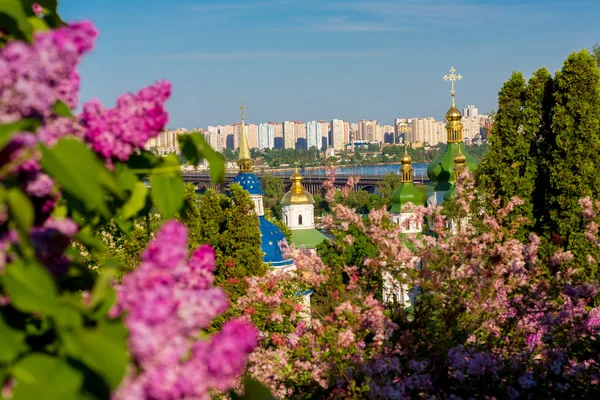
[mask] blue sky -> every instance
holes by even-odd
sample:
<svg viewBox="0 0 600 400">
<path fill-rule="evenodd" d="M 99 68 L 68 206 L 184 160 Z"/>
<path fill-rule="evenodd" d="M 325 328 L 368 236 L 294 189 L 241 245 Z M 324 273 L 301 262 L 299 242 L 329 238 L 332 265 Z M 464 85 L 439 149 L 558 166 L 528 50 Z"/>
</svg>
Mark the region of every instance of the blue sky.
<svg viewBox="0 0 600 400">
<path fill-rule="evenodd" d="M 136 90 L 159 79 L 169 79 L 173 85 L 173 94 L 167 105 L 170 115 L 169 128 L 190 128 L 229 123 L 239 120 L 238 104 L 242 99 L 247 105 L 247 122 L 343 118 L 352 122 L 362 118 L 377 119 L 383 124 L 391 124 L 394 118 L 433 116 L 441 120 L 450 103 L 449 84 L 441 78 L 453 65 L 464 78 L 456 85 L 458 108 L 474 103 L 483 113 L 496 108 L 497 91 L 515 69 L 528 76 L 542 65 L 555 73 L 569 53 L 600 42 L 600 4 L 597 0 L 475 1 L 412 0 L 408 1 L 298 0 L 61 0 L 59 9 L 66 20 L 90 19 L 95 23 L 101 34 L 94 52 L 81 65 L 83 102 L 94 97 L 111 106 L 120 92 Z"/>
</svg>

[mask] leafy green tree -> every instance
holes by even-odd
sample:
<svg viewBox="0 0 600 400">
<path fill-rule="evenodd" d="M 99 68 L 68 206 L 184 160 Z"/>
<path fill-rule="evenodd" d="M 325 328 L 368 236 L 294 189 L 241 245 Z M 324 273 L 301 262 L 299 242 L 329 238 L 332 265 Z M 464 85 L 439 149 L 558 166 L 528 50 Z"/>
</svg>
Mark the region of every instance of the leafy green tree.
<svg viewBox="0 0 600 400">
<path fill-rule="evenodd" d="M 592 47 L 591 53 L 592 55 L 595 59 L 598 67 L 600 67 L 600 45 L 599 43 L 595 43 Z"/>
<path fill-rule="evenodd" d="M 280 202 L 284 194 L 284 182 L 282 178 L 274 176 L 270 174 L 265 174 L 260 177 L 264 194 L 263 199 L 265 210 L 270 210 L 273 219 L 280 220 L 282 217 L 281 203 Z"/>
<path fill-rule="evenodd" d="M 390 172 L 383 176 L 382 180 L 377 184 L 377 190 L 383 201 L 385 205 L 389 207 L 391 204 L 391 200 L 393 192 L 400 186 L 401 180 L 397 173 L 393 172 Z"/>
<path fill-rule="evenodd" d="M 236 161 L 238 157 L 237 152 L 231 149 L 227 148 L 225 148 L 222 153 L 223 155 L 227 161 Z"/>
<path fill-rule="evenodd" d="M 555 75 L 554 84 L 554 98 L 555 102 L 552 118 L 552 129 L 555 136 L 550 149 L 552 159 L 549 165 L 548 211 L 551 229 L 556 243 L 560 243 L 575 254 L 577 261 L 586 267 L 584 272 L 587 279 L 596 279 L 600 277 L 597 264 L 588 263 L 586 256 L 595 252 L 592 246 L 584 236 L 584 223 L 579 199 L 588 195 L 595 200 L 600 199 L 600 175 L 598 171 L 600 164 L 600 71 L 597 67 L 595 58 L 584 50 L 577 53 L 572 53 L 564 63 L 562 70 Z"/>
<path fill-rule="evenodd" d="M 330 213 L 331 211 L 329 204 L 324 198 L 319 195 L 314 195 L 313 198 L 315 200 L 314 209 L 314 215 L 316 216 L 320 216 L 325 213 Z"/>
<path fill-rule="evenodd" d="M 531 159 L 532 153 L 535 154 L 536 132 L 525 131 L 523 110 L 526 94 L 526 82 L 521 72 L 513 72 L 512 76 L 503 86 L 499 93 L 498 104 L 499 108 L 492 129 L 492 135 L 490 139 L 491 148 L 487 155 L 477 169 L 477 181 L 480 188 L 495 198 L 501 198 L 504 206 L 515 196 L 520 198 L 525 202 L 520 208 L 520 215 L 528 221 L 521 225 L 518 235 L 521 239 L 525 236 L 534 222 L 532 197 L 535 181 L 536 161 Z M 532 95 L 531 106 L 532 112 L 539 99 Z"/>
<path fill-rule="evenodd" d="M 369 192 L 362 190 L 358 190 L 350 193 L 344 200 L 343 198 L 341 202 L 348 207 L 356 209 L 356 212 L 364 215 L 369 213 L 373 209 L 378 209 L 384 206 L 384 202 L 380 196 L 376 194 L 370 194 Z"/>
<path fill-rule="evenodd" d="M 357 266 L 357 274 L 369 276 L 368 282 L 368 289 L 381 301 L 382 287 L 382 278 L 376 274 L 370 275 L 370 271 L 364 265 L 364 259 L 377 257 L 377 249 L 375 245 L 367 235 L 352 224 L 347 230 L 338 234 L 333 240 L 320 243 L 316 249 L 324 264 L 331 268 L 331 273 L 327 282 L 316 290 L 311 297 L 311 311 L 319 316 L 327 315 L 332 312 L 336 305 L 351 297 L 346 287 L 352 278 L 344 268 L 348 266 Z M 354 240 L 351 244 L 344 241 L 347 235 L 353 236 Z"/>
</svg>

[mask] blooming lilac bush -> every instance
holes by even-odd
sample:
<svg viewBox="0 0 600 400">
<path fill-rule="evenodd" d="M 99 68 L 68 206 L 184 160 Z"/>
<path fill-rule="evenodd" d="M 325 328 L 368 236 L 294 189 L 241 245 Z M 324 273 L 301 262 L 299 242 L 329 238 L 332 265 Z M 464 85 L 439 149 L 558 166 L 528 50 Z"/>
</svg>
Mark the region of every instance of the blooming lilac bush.
<svg viewBox="0 0 600 400">
<path fill-rule="evenodd" d="M 142 256 L 143 262 L 135 271 L 125 277 L 122 285 L 117 287 L 118 301 L 114 313 L 126 312 L 125 322 L 129 330 L 129 346 L 135 363 L 122 387 L 116 394 L 116 398 L 144 398 L 163 399 L 202 398 L 210 389 L 227 390 L 233 387 L 237 378 L 245 367 L 247 357 L 256 345 L 258 331 L 246 320 L 230 320 L 222 328 L 221 332 L 209 339 L 189 340 L 198 337 L 214 318 L 228 309 L 228 301 L 223 290 L 212 286 L 215 255 L 210 246 L 199 247 L 187 261 L 187 231 L 180 222 L 170 221 L 163 226 Z"/>
<path fill-rule="evenodd" d="M 121 95 L 115 107 L 107 110 L 96 99 L 84 104 L 80 116 L 71 111 L 77 107 L 80 78 L 76 69 L 82 57 L 91 50 L 99 33 L 90 22 L 65 24 L 56 13 L 56 2 L 43 0 L 37 5 L 25 0 L 0 3 L 3 23 L 0 38 L 0 338 L 0 381 L 3 397 L 18 399 L 45 398 L 110 398 L 163 398 L 206 397 L 209 390 L 229 390 L 244 367 L 246 355 L 252 350 L 257 337 L 253 327 L 245 320 L 230 321 L 211 339 L 201 333 L 213 317 L 227 309 L 228 302 L 222 291 L 211 286 L 214 257 L 211 248 L 201 247 L 187 260 L 187 233 L 178 222 L 166 222 L 157 240 L 150 244 L 137 271 L 125 278 L 123 287 L 113 288 L 114 276 L 120 273 L 119 265 L 107 258 L 104 244 L 96 236 L 97 228 L 109 222 L 127 236 L 139 219 L 149 219 L 151 207 L 156 207 L 166 219 L 180 213 L 184 194 L 178 160 L 168 157 L 161 159 L 143 150 L 144 143 L 164 129 L 168 118 L 164 105 L 170 94 L 170 83 L 162 81 L 132 94 Z M 217 171 L 221 160 L 205 149 L 202 137 L 182 137 L 189 157 L 207 157 Z M 81 263 L 92 259 L 102 267 L 93 272 Z M 149 177 L 155 190 L 150 192 L 143 181 Z"/>
<path fill-rule="evenodd" d="M 340 398 L 357 397 L 380 398 L 539 398 L 573 396 L 589 397 L 597 393 L 600 376 L 598 308 L 590 308 L 597 286 L 577 280 L 576 266 L 570 265 L 572 254 L 559 252 L 550 260 L 540 260 L 538 254 L 539 238 L 532 234 L 527 242 L 521 243 L 508 234 L 516 226 L 503 226 L 502 222 L 521 200 L 515 198 L 492 215 L 482 214 L 463 221 L 460 235 L 450 233 L 447 217 L 438 209 L 414 208 L 416 222 L 429 218 L 435 235 L 418 237 L 401 236 L 401 227 L 390 225 L 386 209 L 373 210 L 365 220 L 346 207 L 333 203 L 334 215 L 326 220 L 332 230 L 353 226 L 368 235 L 377 246 L 377 256 L 366 260 L 368 270 L 350 266 L 335 270 L 323 264 L 317 255 L 290 248 L 299 267 L 298 274 L 279 277 L 276 285 L 259 285 L 236 305 L 245 309 L 267 308 L 284 320 L 297 321 L 285 332 L 262 330 L 260 347 L 250 357 L 250 374 L 267 384 L 279 398 Z M 330 315 L 313 315 L 310 327 L 280 306 L 280 285 L 307 284 L 306 278 L 311 276 L 311 285 L 317 292 L 338 274 L 344 274 L 346 285 L 342 292 L 329 296 L 335 307 Z M 412 307 L 378 301 L 368 289 L 372 275 L 385 272 L 415 290 Z M 473 186 L 466 180 L 457 192 L 458 215 L 469 215 Z M 588 238 L 598 245 L 597 205 L 583 199 L 585 215 L 590 218 Z M 567 273 L 550 276 L 546 263 L 563 263 Z M 353 241 L 342 230 L 334 246 L 351 246 Z M 423 263 L 412 261 L 415 254 Z"/>
</svg>

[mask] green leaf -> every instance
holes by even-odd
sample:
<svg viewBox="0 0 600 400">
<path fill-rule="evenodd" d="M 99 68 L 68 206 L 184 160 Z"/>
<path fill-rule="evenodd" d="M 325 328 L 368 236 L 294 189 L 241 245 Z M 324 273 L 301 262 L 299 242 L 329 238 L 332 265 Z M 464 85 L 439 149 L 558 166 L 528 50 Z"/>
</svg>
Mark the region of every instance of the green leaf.
<svg viewBox="0 0 600 400">
<path fill-rule="evenodd" d="M 146 185 L 141 182 L 136 182 L 131 190 L 131 194 L 129 198 L 123 206 L 121 210 L 121 215 L 123 219 L 128 219 L 133 217 L 140 211 L 144 208 L 147 194 L 148 192 Z"/>
<path fill-rule="evenodd" d="M 35 132 L 40 125 L 40 123 L 38 120 L 30 119 L 23 119 L 16 122 L 7 124 L 0 124 L 0 150 L 5 146 L 15 133 L 20 132 Z"/>
<path fill-rule="evenodd" d="M 0 3 L 0 26 L 2 26 L 4 30 L 13 35 L 18 39 L 22 39 L 31 42 L 32 38 L 33 29 L 28 21 L 28 17 L 23 6 L 19 0 L 2 0 Z"/>
<path fill-rule="evenodd" d="M 122 187 L 127 190 L 132 190 L 135 185 L 139 180 L 135 173 L 131 169 L 127 168 L 122 165 L 118 165 L 117 168 L 118 173 L 117 177 Z"/>
<path fill-rule="evenodd" d="M 4 285 L 13 306 L 17 309 L 24 312 L 32 312 L 51 315 L 57 312 L 57 289 L 53 279 L 45 268 L 36 263 L 32 263 L 25 265 L 22 260 L 18 260 L 7 266 L 3 277 Z"/>
<path fill-rule="evenodd" d="M 83 383 L 83 377 L 82 373 L 69 364 L 66 360 L 39 353 L 32 353 L 20 360 L 12 369 L 13 374 L 17 381 L 13 393 L 13 400 L 29 400 L 34 399 L 57 400 L 65 400 L 76 399 Z"/>
<path fill-rule="evenodd" d="M 0 338 L 2 338 L 0 341 L 0 363 L 8 363 L 15 359 L 17 355 L 27 348 L 25 341 L 25 332 L 12 326 L 7 319 L 9 316 L 8 308 L 2 307 L 0 310 Z"/>
<path fill-rule="evenodd" d="M 42 158 L 41 163 L 44 170 L 63 186 L 64 190 L 74 197 L 82 201 L 88 210 L 97 210 L 107 219 L 111 217 L 111 213 L 107 206 L 100 178 L 106 179 L 106 175 L 111 175 L 99 161 L 91 150 L 83 143 L 74 139 L 61 139 L 53 148 L 41 146 Z"/>
<path fill-rule="evenodd" d="M 174 216 L 184 205 L 185 187 L 182 179 L 177 157 L 173 155 L 165 157 L 159 167 L 154 170 L 150 178 L 150 182 L 152 187 L 151 193 L 153 199 L 163 218 L 168 219 Z"/>
<path fill-rule="evenodd" d="M 92 290 L 90 302 L 88 307 L 99 317 L 106 316 L 107 313 L 116 301 L 116 294 L 114 289 L 112 283 L 117 275 L 118 269 L 107 267 L 105 263 L 102 268 L 102 272 L 99 276 Z"/>
<path fill-rule="evenodd" d="M 34 219 L 34 208 L 29 199 L 24 192 L 17 188 L 10 188 L 5 195 L 5 200 L 10 211 L 11 217 L 16 223 L 19 230 L 28 234 L 30 227 L 31 229 Z"/>
<path fill-rule="evenodd" d="M 69 107 L 63 101 L 59 100 L 54 104 L 53 108 L 53 112 L 59 116 L 66 117 L 73 117 L 73 115 Z M 39 21 L 43 21 L 38 18 L 37 20 Z"/>
<path fill-rule="evenodd" d="M 78 335 L 71 337 L 79 349 L 79 357 L 87 366 L 105 379 L 111 389 L 117 388 L 125 373 L 128 362 L 128 358 L 126 347 L 127 330 L 120 321 L 112 321 L 110 322 L 99 323 L 96 329 L 85 329 L 80 331 Z"/>
<path fill-rule="evenodd" d="M 135 171 L 140 170 L 147 170 L 153 168 L 160 163 L 161 159 L 154 154 L 144 150 L 140 151 L 140 152 L 132 154 L 130 158 L 128 159 L 127 164 L 128 167 Z"/>
<path fill-rule="evenodd" d="M 43 20 L 52 28 L 56 28 L 65 25 L 61 18 L 58 14 L 57 10 L 58 2 L 57 0 L 21 0 L 27 10 L 32 10 L 33 3 L 36 3 L 42 6 L 44 16 Z"/>
<path fill-rule="evenodd" d="M 182 153 L 187 160 L 194 165 L 197 165 L 204 158 L 208 160 L 210 167 L 212 180 L 216 182 L 223 182 L 225 175 L 225 159 L 221 154 L 213 150 L 203 136 L 199 133 L 191 133 L 191 134 L 178 135 L 180 146 Z"/>
</svg>

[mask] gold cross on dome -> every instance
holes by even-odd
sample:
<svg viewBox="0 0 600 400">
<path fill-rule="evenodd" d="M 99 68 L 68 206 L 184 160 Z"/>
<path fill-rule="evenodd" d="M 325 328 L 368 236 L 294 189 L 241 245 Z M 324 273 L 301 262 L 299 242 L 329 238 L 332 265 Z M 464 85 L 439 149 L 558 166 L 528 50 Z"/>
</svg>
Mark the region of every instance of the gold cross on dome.
<svg viewBox="0 0 600 400">
<path fill-rule="evenodd" d="M 455 93 L 454 84 L 456 80 L 457 80 L 461 81 L 462 77 L 460 74 L 456 75 L 455 73 L 456 71 L 454 67 L 453 66 L 450 70 L 450 74 L 448 76 L 447 74 L 442 77 L 446 81 L 451 81 L 451 93 L 453 97 Z"/>
<path fill-rule="evenodd" d="M 244 118 L 244 110 L 246 107 L 243 103 L 243 101 L 240 101 L 240 104 L 239 109 L 241 110 L 242 118 Z"/>
</svg>

